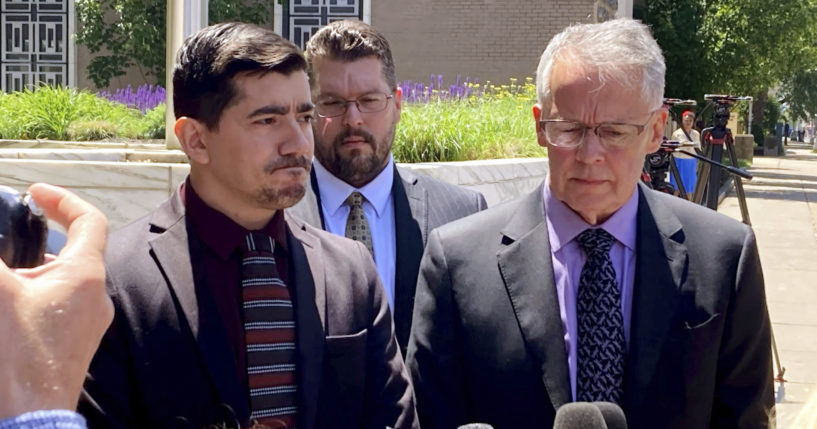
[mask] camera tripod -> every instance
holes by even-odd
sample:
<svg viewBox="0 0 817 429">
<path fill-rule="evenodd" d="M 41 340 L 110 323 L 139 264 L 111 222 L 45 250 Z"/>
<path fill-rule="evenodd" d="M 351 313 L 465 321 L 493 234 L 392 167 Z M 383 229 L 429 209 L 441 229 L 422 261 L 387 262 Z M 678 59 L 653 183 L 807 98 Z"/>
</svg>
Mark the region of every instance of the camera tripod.
<svg viewBox="0 0 817 429">
<path fill-rule="evenodd" d="M 734 140 L 731 130 L 725 126 L 729 118 L 731 105 L 736 101 L 745 99 L 745 97 L 737 97 L 726 95 L 718 95 L 706 94 L 705 99 L 712 101 L 715 107 L 713 115 L 713 126 L 702 130 L 701 136 L 706 162 L 700 166 L 698 178 L 692 201 L 712 209 L 717 210 L 722 169 L 748 180 L 752 179 L 751 175 L 738 168 L 738 160 L 734 146 Z M 741 213 L 743 224 L 751 225 L 745 194 L 741 179 L 735 178 L 733 182 Z M 728 153 L 732 167 L 721 164 L 724 150 Z M 712 170 L 711 165 L 717 165 L 722 168 Z M 695 156 L 699 159 L 703 158 Z"/>
<path fill-rule="evenodd" d="M 751 174 L 732 166 L 726 165 L 696 153 L 680 149 L 684 147 L 692 147 L 692 143 L 673 140 L 664 140 L 661 144 L 659 151 L 648 155 L 645 162 L 644 180 L 653 189 L 675 195 L 688 200 L 688 195 L 682 181 L 673 155 L 676 151 L 700 160 L 706 168 L 711 169 L 711 166 L 716 166 L 738 176 L 748 179 L 752 178 Z M 667 171 L 674 177 L 677 189 L 665 180 Z M 701 187 L 701 180 L 699 175 L 695 195 Z M 693 201 L 698 202 L 693 195 Z"/>
<path fill-rule="evenodd" d="M 735 101 L 751 99 L 747 97 L 739 97 L 727 95 L 720 95 L 706 94 L 704 98 L 712 101 L 715 106 L 713 114 L 713 126 L 702 130 L 701 137 L 707 162 L 701 165 L 693 201 L 701 205 L 706 197 L 706 207 L 717 210 L 721 173 L 721 169 L 711 169 L 711 165 L 718 165 L 735 175 L 751 180 L 752 176 L 739 168 L 732 132 L 726 125 L 730 115 L 730 107 Z M 744 224 L 751 226 L 745 194 L 741 179 L 735 177 L 733 182 Z M 774 381 L 781 383 L 781 389 L 786 380 L 784 379 L 785 369 L 781 364 L 773 330 L 771 330 L 771 341 L 777 372 Z M 726 166 L 719 163 L 722 159 L 724 147 L 729 155 L 732 166 Z"/>
</svg>

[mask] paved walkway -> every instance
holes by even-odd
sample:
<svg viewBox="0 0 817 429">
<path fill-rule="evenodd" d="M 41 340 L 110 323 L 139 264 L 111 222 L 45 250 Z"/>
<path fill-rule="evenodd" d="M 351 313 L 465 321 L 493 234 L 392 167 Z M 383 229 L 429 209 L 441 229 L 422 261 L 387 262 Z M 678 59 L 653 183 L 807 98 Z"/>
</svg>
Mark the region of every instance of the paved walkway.
<svg viewBox="0 0 817 429">
<path fill-rule="evenodd" d="M 781 363 L 785 370 L 786 382 L 781 390 L 778 382 L 777 395 L 778 428 L 786 429 L 792 427 L 791 422 L 817 386 L 817 153 L 812 153 L 810 147 L 789 145 L 784 157 L 755 157 L 751 172 L 754 176 L 753 180 L 744 182 L 751 222 L 756 233 L 765 280 L 768 306 Z M 719 211 L 740 220 L 742 216 L 733 189 L 719 207 Z"/>
</svg>

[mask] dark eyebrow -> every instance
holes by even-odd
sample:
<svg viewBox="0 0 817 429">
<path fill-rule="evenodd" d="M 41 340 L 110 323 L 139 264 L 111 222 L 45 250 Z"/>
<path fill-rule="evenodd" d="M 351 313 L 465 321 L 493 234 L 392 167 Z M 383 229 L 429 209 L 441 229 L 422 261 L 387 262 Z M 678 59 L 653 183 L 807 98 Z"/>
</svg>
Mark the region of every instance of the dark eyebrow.
<svg viewBox="0 0 817 429">
<path fill-rule="evenodd" d="M 270 114 L 283 115 L 289 112 L 289 108 L 284 106 L 276 105 L 267 105 L 253 111 L 246 117 L 251 118 L 261 115 Z"/>
<path fill-rule="evenodd" d="M 252 118 L 256 116 L 263 115 L 273 114 L 278 115 L 284 115 L 289 113 L 289 107 L 282 106 L 278 105 L 268 105 L 255 110 L 248 115 L 248 118 Z M 314 105 L 310 102 L 305 102 L 297 106 L 297 112 L 300 113 L 308 112 L 314 109 Z"/>
<path fill-rule="evenodd" d="M 297 106 L 297 112 L 300 113 L 308 112 L 314 110 L 314 104 L 310 102 L 305 102 Z"/>
</svg>

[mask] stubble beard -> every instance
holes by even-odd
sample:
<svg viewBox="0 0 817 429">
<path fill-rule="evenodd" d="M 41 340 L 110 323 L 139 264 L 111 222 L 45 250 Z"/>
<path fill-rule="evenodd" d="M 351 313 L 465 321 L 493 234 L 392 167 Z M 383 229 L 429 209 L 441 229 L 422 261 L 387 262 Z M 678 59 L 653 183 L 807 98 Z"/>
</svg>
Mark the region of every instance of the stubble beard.
<svg viewBox="0 0 817 429">
<path fill-rule="evenodd" d="M 326 169 L 336 177 L 353 186 L 360 187 L 368 183 L 376 177 L 383 169 L 387 165 L 395 134 L 394 125 L 381 141 L 376 141 L 373 135 L 363 129 L 348 129 L 334 138 L 331 145 L 327 145 L 323 142 L 319 141 L 320 137 L 315 136 L 315 156 Z M 372 147 L 372 152 L 367 154 L 358 149 L 353 150 L 345 155 L 341 154 L 341 149 L 344 139 L 351 136 L 360 136 Z"/>
<path fill-rule="evenodd" d="M 301 183 L 294 184 L 281 188 L 276 188 L 269 186 L 262 187 L 256 194 L 256 202 L 261 206 L 276 210 L 288 208 L 294 205 L 304 197 L 306 191 L 305 182 L 309 179 L 309 175 L 311 168 L 311 159 L 303 156 L 298 157 L 292 156 L 277 159 L 267 164 L 264 169 L 265 174 L 270 174 L 274 171 L 281 168 L 300 167 L 305 169 Z"/>
</svg>

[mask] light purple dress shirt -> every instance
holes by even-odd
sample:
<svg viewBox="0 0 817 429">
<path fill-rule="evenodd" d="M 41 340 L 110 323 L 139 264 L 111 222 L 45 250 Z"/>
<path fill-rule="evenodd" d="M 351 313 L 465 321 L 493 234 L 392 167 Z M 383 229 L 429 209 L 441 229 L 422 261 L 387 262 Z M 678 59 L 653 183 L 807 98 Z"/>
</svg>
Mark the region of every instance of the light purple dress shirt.
<svg viewBox="0 0 817 429">
<path fill-rule="evenodd" d="M 629 200 L 604 223 L 594 226 L 587 223 L 564 203 L 553 196 L 550 190 L 550 177 L 548 176 L 543 190 L 552 262 L 567 355 L 572 395 L 574 402 L 576 398 L 577 350 L 577 328 L 576 301 L 581 272 L 587 257 L 574 239 L 587 228 L 601 227 L 616 239 L 610 251 L 611 258 L 620 290 L 625 339 L 629 346 L 629 340 L 632 297 L 635 272 L 636 218 L 638 206 L 638 193 L 635 189 Z"/>
</svg>

